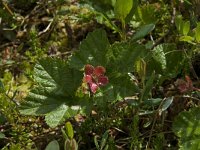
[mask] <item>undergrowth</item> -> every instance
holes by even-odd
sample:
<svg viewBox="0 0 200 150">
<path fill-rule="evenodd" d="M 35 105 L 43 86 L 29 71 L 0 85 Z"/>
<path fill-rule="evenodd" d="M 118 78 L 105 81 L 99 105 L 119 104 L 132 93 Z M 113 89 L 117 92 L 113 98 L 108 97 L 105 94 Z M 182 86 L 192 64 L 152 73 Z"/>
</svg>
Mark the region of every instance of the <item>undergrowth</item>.
<svg viewBox="0 0 200 150">
<path fill-rule="evenodd" d="M 199 149 L 199 99 L 200 95 L 199 82 L 199 58 L 200 24 L 197 12 L 199 5 L 197 1 L 161 1 L 115 0 L 106 0 L 94 1 L 90 0 L 72 1 L 59 0 L 57 1 L 25 0 L 15 1 L 0 1 L 0 31 L 1 35 L 0 44 L 1 57 L 0 66 L 0 148 L 4 150 L 38 149 L 55 150 L 63 149 L 67 150 L 88 149 L 106 150 L 125 149 L 153 149 L 157 150 L 166 149 Z M 186 8 L 191 8 L 189 12 Z"/>
</svg>

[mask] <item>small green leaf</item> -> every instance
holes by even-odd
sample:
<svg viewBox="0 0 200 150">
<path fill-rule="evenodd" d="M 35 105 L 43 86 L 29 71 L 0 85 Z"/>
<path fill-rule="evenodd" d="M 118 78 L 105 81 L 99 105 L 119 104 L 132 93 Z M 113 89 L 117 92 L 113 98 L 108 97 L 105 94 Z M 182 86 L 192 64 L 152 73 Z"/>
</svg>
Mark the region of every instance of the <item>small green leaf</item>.
<svg viewBox="0 0 200 150">
<path fill-rule="evenodd" d="M 198 22 L 197 25 L 195 32 L 195 38 L 197 42 L 200 42 L 200 22 Z"/>
<path fill-rule="evenodd" d="M 64 129 L 62 127 L 61 129 L 62 135 L 66 141 L 67 138 L 68 140 L 68 137 Z"/>
<path fill-rule="evenodd" d="M 180 34 L 181 31 L 181 27 L 182 29 L 183 23 L 182 17 L 183 16 L 179 15 L 175 17 L 175 24 L 177 29 Z"/>
<path fill-rule="evenodd" d="M 104 150 L 108 150 L 109 146 L 108 143 L 104 148 Z"/>
<path fill-rule="evenodd" d="M 194 44 L 193 40 L 194 42 L 194 38 L 190 36 L 182 36 L 178 39 L 181 41 L 187 42 L 191 44 Z"/>
<path fill-rule="evenodd" d="M 5 138 L 5 136 L 1 131 L 0 134 L 0 139 Z"/>
<path fill-rule="evenodd" d="M 94 135 L 94 142 L 97 149 L 97 150 L 101 150 L 100 149 L 97 138 L 98 138 L 97 134 L 95 137 Z"/>
<path fill-rule="evenodd" d="M 106 131 L 103 135 L 102 137 L 101 144 L 100 143 L 101 150 L 104 150 L 102 149 L 106 146 L 107 138 L 108 140 L 109 131 Z"/>
<path fill-rule="evenodd" d="M 133 16 L 136 12 L 137 8 L 139 4 L 138 0 L 133 0 L 133 4 L 132 8 L 130 12 L 126 17 L 125 22 L 128 23 L 132 20 Z"/>
<path fill-rule="evenodd" d="M 188 21 L 184 22 L 183 25 L 182 32 L 184 36 L 185 34 L 185 36 L 189 33 L 190 29 L 190 22 Z"/>
<path fill-rule="evenodd" d="M 126 16 L 129 14 L 133 6 L 133 0 L 125 0 L 127 1 L 121 0 L 117 0 L 115 4 L 114 10 L 115 12 L 116 17 L 122 21 L 125 21 Z"/>
<path fill-rule="evenodd" d="M 188 111 L 182 112 L 178 115 L 173 123 L 173 128 L 172 128 L 175 133 L 179 138 L 179 142 L 180 150 L 195 150 L 200 149 L 200 113 L 200 109 L 198 106 L 197 108 L 193 108 Z"/>
<path fill-rule="evenodd" d="M 55 140 L 54 140 L 50 142 L 45 149 L 46 150 L 60 150 L 59 143 Z"/>
<path fill-rule="evenodd" d="M 135 40 L 133 41 L 138 40 L 144 37 L 148 34 L 155 28 L 155 24 L 147 24 L 149 25 L 145 25 L 141 27 L 140 28 L 134 35 L 132 38 L 132 40 Z"/>
<path fill-rule="evenodd" d="M 173 100 L 174 97 L 169 97 L 167 98 L 166 98 L 162 104 L 161 109 L 161 111 L 163 111 L 167 110 L 167 107 L 168 109 L 171 104 L 172 104 Z"/>
<path fill-rule="evenodd" d="M 71 123 L 69 122 L 68 121 L 65 125 L 66 131 L 66 133 L 70 140 L 73 139 L 74 135 L 74 131 Z"/>
<path fill-rule="evenodd" d="M 153 99 L 144 100 L 144 104 L 147 105 L 152 106 L 156 106 L 160 104 L 162 100 L 161 98 L 151 98 Z"/>
<path fill-rule="evenodd" d="M 153 49 L 152 54 L 153 52 L 153 57 L 156 61 L 160 63 L 162 70 L 166 69 L 166 65 L 167 65 L 166 59 L 164 51 L 164 47 L 162 44 L 157 46 Z"/>
</svg>

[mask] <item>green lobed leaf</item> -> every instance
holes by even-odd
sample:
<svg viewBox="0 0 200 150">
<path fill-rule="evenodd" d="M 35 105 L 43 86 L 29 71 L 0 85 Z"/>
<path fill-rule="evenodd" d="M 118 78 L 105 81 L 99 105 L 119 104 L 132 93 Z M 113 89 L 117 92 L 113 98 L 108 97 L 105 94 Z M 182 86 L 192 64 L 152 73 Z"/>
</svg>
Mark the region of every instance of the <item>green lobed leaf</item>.
<svg viewBox="0 0 200 150">
<path fill-rule="evenodd" d="M 139 29 L 134 35 L 132 38 L 132 40 L 135 40 L 133 41 L 138 40 L 144 37 L 148 34 L 155 28 L 155 24 L 148 24 L 146 25 L 145 25 L 139 28 Z"/>
<path fill-rule="evenodd" d="M 126 17 L 130 12 L 133 6 L 133 0 L 125 0 L 127 1 L 121 0 L 116 0 L 115 6 L 114 9 L 116 17 L 121 20 L 125 20 Z"/>
<path fill-rule="evenodd" d="M 180 150 L 195 150 L 200 149 L 200 109 L 198 106 L 197 108 L 193 108 L 188 111 L 182 112 L 179 114 L 173 123 L 173 128 L 172 128 L 175 134 L 180 138 L 179 141 Z"/>
<path fill-rule="evenodd" d="M 25 100 L 20 107 L 20 113 L 27 115 L 46 115 L 45 119 L 50 126 L 54 127 L 60 123 L 65 114 L 71 114 L 73 113 L 66 113 L 70 110 L 71 111 L 74 106 L 80 105 L 80 101 L 75 96 L 76 91 L 80 85 L 83 77 L 82 72 L 69 68 L 68 64 L 64 61 L 57 59 L 47 58 L 45 59 L 41 59 L 36 65 L 34 69 L 34 76 L 36 83 L 37 81 L 37 86 L 29 92 L 29 94 Z M 77 112 L 77 110 L 73 110 L 75 111 Z M 70 116 L 68 115 L 68 117 L 72 117 Z"/>
<path fill-rule="evenodd" d="M 58 140 L 54 140 L 50 142 L 45 149 L 46 150 L 60 150 L 60 147 L 58 142 L 56 141 Z"/>
<path fill-rule="evenodd" d="M 108 49 L 110 45 L 105 31 L 101 29 L 98 29 L 93 32 L 88 34 L 85 40 L 82 41 L 78 52 L 74 53 L 70 59 L 69 63 L 71 68 L 81 69 L 83 68 L 85 64 L 91 64 L 94 66 L 100 65 L 104 67 L 107 61 L 105 55 L 106 57 L 107 49 Z"/>
<path fill-rule="evenodd" d="M 102 103 L 109 102 L 107 101 L 112 102 L 118 100 L 122 100 L 123 98 L 128 96 L 133 95 L 136 93 L 139 93 L 139 89 L 137 85 L 133 83 L 134 82 L 130 80 L 132 79 L 127 75 L 118 75 L 114 74 L 117 76 L 112 76 L 109 81 L 109 84 L 107 86 L 103 87 L 101 87 L 102 91 L 102 95 L 97 95 L 94 97 L 97 102 L 97 103 L 101 104 Z M 102 105 L 103 107 L 103 104 Z"/>
<path fill-rule="evenodd" d="M 167 64 L 165 72 L 165 76 L 176 77 L 176 75 L 180 73 L 181 72 L 181 68 L 184 68 L 182 67 L 184 60 L 185 62 L 184 52 L 179 50 L 176 50 L 176 48 L 175 44 L 165 44 L 163 45 L 166 59 Z"/>
<path fill-rule="evenodd" d="M 110 48 L 106 56 L 108 58 L 108 62 L 106 67 L 107 69 L 108 75 L 111 71 L 111 74 L 113 74 L 113 72 L 117 72 L 126 73 L 130 72 L 134 70 L 134 64 L 140 55 L 146 51 L 145 47 L 136 43 L 125 43 L 116 42 L 118 43 L 114 43 Z"/>
<path fill-rule="evenodd" d="M 36 65 L 34 69 L 34 78 L 38 84 L 42 86 L 47 89 L 48 92 L 54 92 L 54 95 L 64 95 L 62 96 L 70 95 L 74 95 L 81 82 L 80 82 L 82 78 L 82 73 L 79 71 L 73 69 L 69 69 L 68 63 L 60 59 L 45 58 L 47 59 L 41 59 Z"/>
</svg>

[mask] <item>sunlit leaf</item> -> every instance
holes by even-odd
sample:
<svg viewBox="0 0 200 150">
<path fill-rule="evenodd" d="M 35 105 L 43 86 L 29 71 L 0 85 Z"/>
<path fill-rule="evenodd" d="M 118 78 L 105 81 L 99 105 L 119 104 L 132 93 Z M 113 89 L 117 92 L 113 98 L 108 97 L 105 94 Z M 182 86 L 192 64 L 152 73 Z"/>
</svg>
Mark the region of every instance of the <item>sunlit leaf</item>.
<svg viewBox="0 0 200 150">
<path fill-rule="evenodd" d="M 66 133 L 69 138 L 69 139 L 73 139 L 74 135 L 74 131 L 71 123 L 69 122 L 68 121 L 65 125 L 66 131 Z"/>
<path fill-rule="evenodd" d="M 121 0 L 116 0 L 115 6 L 114 8 L 116 17 L 121 20 L 125 20 L 126 17 L 130 12 L 132 8 L 133 4 L 133 0 L 125 0 L 127 1 Z"/>
<path fill-rule="evenodd" d="M 181 41 L 187 42 L 193 44 L 195 43 L 193 43 L 194 39 L 194 38 L 190 36 L 182 36 L 178 39 Z"/>
<path fill-rule="evenodd" d="M 200 42 L 200 22 L 196 24 L 198 25 L 197 26 L 195 32 L 195 38 L 197 42 Z"/>
<path fill-rule="evenodd" d="M 182 30 L 183 35 L 185 35 L 185 36 L 189 33 L 190 29 L 190 23 L 191 22 L 187 21 L 183 23 L 183 30 L 182 28 L 183 32 Z"/>
<path fill-rule="evenodd" d="M 179 15 L 175 17 L 175 23 L 176 27 L 180 34 L 183 24 L 182 17 L 183 16 Z"/>
<path fill-rule="evenodd" d="M 29 92 L 29 94 L 25 100 L 20 107 L 20 113 L 27 115 L 46 115 L 45 119 L 50 126 L 54 127 L 59 124 L 65 114 L 70 109 L 74 106 L 80 105 L 80 103 L 74 95 L 81 83 L 83 75 L 82 72 L 69 68 L 67 62 L 57 59 L 47 58 L 39 61 L 36 65 L 34 71 L 34 76 L 37 86 Z M 78 110 L 73 110 L 76 112 Z"/>
</svg>

